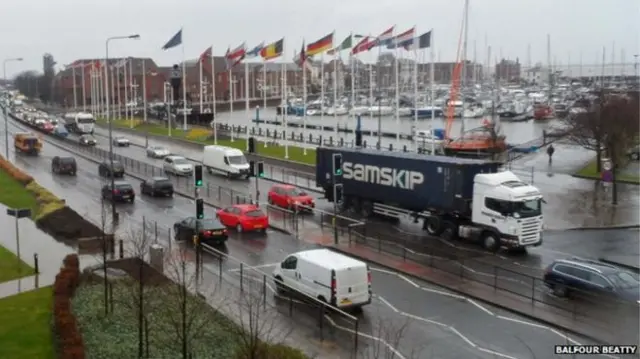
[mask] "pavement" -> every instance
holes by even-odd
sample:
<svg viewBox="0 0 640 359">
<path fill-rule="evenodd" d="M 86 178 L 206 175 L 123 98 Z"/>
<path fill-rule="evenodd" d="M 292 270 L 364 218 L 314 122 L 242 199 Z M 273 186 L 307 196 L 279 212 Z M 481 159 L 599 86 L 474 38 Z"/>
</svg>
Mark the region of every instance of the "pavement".
<svg viewBox="0 0 640 359">
<path fill-rule="evenodd" d="M 443 358 L 466 357 L 493 358 L 499 355 L 492 352 L 505 351 L 501 357 L 514 358 L 553 357 L 552 351 L 553 345 L 567 342 L 567 337 L 540 334 L 540 327 L 528 325 L 523 327 L 525 338 L 539 337 L 541 343 L 534 354 L 516 338 L 497 334 L 491 337 L 478 337 L 477 328 L 471 326 L 476 324 L 464 321 L 465 316 L 458 316 L 452 330 L 448 327 L 432 323 L 417 314 L 393 309 L 399 307 L 401 299 L 416 307 L 423 306 L 433 309 L 433 313 L 452 312 L 452 316 L 457 314 L 460 299 L 443 294 L 447 300 L 439 302 L 422 292 L 416 292 L 398 299 L 392 296 L 401 293 L 398 288 L 405 280 L 397 276 L 380 272 L 375 274 L 375 293 L 385 300 L 377 299 L 375 304 L 365 309 L 361 327 L 362 333 L 368 335 L 362 340 L 371 342 L 384 337 L 383 329 L 391 323 L 403 328 L 403 357 L 412 357 L 405 352 L 418 352 L 417 357 L 429 357 L 434 353 Z M 97 176 L 97 166 L 93 160 L 87 160 L 76 154 L 79 170 L 77 178 L 54 176 L 48 171 L 51 156 L 73 153 L 78 149 L 72 146 L 59 148 L 47 141 L 40 157 L 19 157 L 15 160 L 18 166 L 24 168 L 42 184 L 55 194 L 66 199 L 69 205 L 81 213 L 83 208 L 87 209 L 87 217 L 100 221 L 99 189 L 102 182 Z M 251 266 L 263 268 L 266 274 L 289 253 L 304 249 L 317 247 L 316 240 L 326 245 L 328 236 L 321 227 L 318 233 L 315 219 L 298 221 L 300 230 L 298 238 L 278 231 L 269 231 L 266 237 L 232 234 L 225 248 L 226 253 Z M 178 219 L 193 213 L 194 205 L 190 199 L 176 196 L 172 199 L 155 199 L 139 197 L 135 204 L 118 206 L 123 218 L 120 228 L 132 230 L 142 230 L 142 216 L 158 225 L 158 243 L 169 248 L 176 248 L 168 238 L 169 226 Z M 207 176 L 206 181 L 212 186 L 227 183 L 225 179 Z M 494 324 L 503 328 L 502 334 L 512 332 L 509 321 L 499 321 Z M 443 290 L 425 283 L 425 288 L 431 289 L 431 293 L 444 292 Z M 214 259 L 205 259 L 205 266 L 218 265 Z M 23 130 L 11 121 L 10 132 Z M 430 338 L 438 338 L 425 347 L 424 343 L 426 335 Z M 234 185 L 251 188 L 252 183 L 240 182 Z M 136 187 L 138 182 L 135 177 L 127 176 L 128 180 Z M 137 151 L 132 147 L 128 149 L 118 149 L 119 153 Z M 150 161 L 146 159 L 140 166 L 144 172 L 144 163 L 153 168 Z M 526 321 L 523 317 L 514 316 L 515 320 Z M 126 169 L 138 171 L 132 164 Z M 94 156 L 84 151 L 83 156 Z M 489 305 L 490 311 L 499 310 Z M 587 341 L 582 338 L 576 338 L 583 343 Z M 212 211 L 213 207 L 207 207 L 207 212 Z M 468 325 L 470 333 L 465 334 Z M 476 307 L 468 302 L 470 308 Z"/>
</svg>

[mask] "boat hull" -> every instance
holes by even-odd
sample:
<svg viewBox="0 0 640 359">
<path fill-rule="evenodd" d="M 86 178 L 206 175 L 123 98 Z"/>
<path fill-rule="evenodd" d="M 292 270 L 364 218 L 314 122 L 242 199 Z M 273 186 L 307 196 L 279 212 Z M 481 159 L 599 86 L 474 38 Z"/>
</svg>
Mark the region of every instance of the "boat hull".
<svg viewBox="0 0 640 359">
<path fill-rule="evenodd" d="M 412 109 L 411 112 L 410 116 L 415 116 L 416 111 L 417 113 L 418 118 L 444 117 L 444 113 L 442 109 Z"/>
</svg>

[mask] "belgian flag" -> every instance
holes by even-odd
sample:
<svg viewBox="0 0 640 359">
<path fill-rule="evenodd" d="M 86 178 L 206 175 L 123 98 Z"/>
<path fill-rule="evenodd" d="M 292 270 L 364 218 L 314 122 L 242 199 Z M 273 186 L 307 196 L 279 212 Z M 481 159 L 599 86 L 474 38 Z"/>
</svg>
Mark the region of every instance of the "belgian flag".
<svg viewBox="0 0 640 359">
<path fill-rule="evenodd" d="M 282 39 L 270 44 L 262 49 L 260 52 L 261 57 L 265 60 L 268 60 L 276 58 L 281 56 L 283 51 L 284 39 L 283 37 Z"/>
</svg>

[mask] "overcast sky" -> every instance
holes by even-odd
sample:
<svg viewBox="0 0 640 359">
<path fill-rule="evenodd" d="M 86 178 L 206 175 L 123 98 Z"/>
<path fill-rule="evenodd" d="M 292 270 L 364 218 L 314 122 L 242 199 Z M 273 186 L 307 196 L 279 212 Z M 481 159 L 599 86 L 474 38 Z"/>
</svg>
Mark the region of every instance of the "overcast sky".
<svg viewBox="0 0 640 359">
<path fill-rule="evenodd" d="M 418 34 L 434 28 L 434 48 L 441 61 L 455 60 L 464 0 L 330 0 L 320 1 L 298 0 L 244 0 L 222 1 L 187 0 L 40 0 L 5 1 L 0 6 L 2 17 L 0 23 L 1 44 L 0 59 L 24 57 L 23 63 L 12 63 L 7 66 L 8 77 L 27 68 L 42 71 L 42 55 L 46 52 L 52 53 L 60 66 L 79 58 L 105 57 L 105 39 L 110 36 L 139 33 L 142 40 L 113 42 L 109 49 L 112 57 L 131 56 L 151 57 L 160 65 L 169 65 L 182 60 L 182 48 L 176 48 L 165 52 L 159 48 L 182 27 L 185 58 L 194 58 L 212 44 L 216 55 L 223 55 L 228 46 L 234 47 L 245 41 L 250 48 L 263 41 L 270 42 L 285 36 L 285 52 L 288 59 L 301 48 L 302 41 L 312 42 L 335 30 L 335 43 L 339 42 L 351 32 L 376 35 L 395 23 L 398 32 L 417 26 Z M 640 53 L 640 0 L 471 0 L 468 39 L 468 58 L 472 60 L 476 43 L 478 62 L 486 62 L 485 37 L 493 50 L 492 57 L 519 58 L 524 65 L 528 64 L 527 47 L 531 45 L 531 62 L 547 61 L 546 34 L 551 34 L 552 57 L 559 63 L 566 64 L 569 58 L 578 65 L 581 52 L 584 63 L 593 63 L 602 57 L 602 46 L 606 47 L 607 61 L 611 61 L 611 49 L 615 41 L 615 61 L 619 62 L 624 48 L 626 62 L 634 62 L 633 55 Z"/>
</svg>

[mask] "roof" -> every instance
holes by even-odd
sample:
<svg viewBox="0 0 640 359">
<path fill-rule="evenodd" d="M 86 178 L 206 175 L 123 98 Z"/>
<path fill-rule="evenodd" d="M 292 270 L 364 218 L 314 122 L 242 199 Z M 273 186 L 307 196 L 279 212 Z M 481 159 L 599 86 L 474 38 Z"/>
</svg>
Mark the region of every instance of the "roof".
<svg viewBox="0 0 640 359">
<path fill-rule="evenodd" d="M 437 156 L 420 154 L 413 152 L 390 151 L 365 148 L 345 148 L 325 147 L 321 147 L 321 149 L 329 150 L 335 153 L 357 153 L 407 159 L 415 159 L 446 164 L 473 165 L 481 165 L 492 164 L 499 165 L 495 161 L 479 159 L 464 158 L 445 156 Z"/>
<path fill-rule="evenodd" d="M 259 206 L 258 206 L 254 204 L 238 204 L 231 206 L 246 211 L 248 211 L 260 209 Z"/>
<path fill-rule="evenodd" d="M 329 267 L 335 270 L 344 269 L 354 267 L 366 266 L 365 262 L 346 256 L 346 255 L 325 249 L 316 249 L 312 250 L 302 251 L 294 254 L 299 258 L 304 259 L 309 262 L 322 267 Z"/>
<path fill-rule="evenodd" d="M 592 260 L 574 257 L 570 258 L 564 259 L 559 259 L 555 260 L 553 264 L 558 264 L 560 263 L 573 265 L 591 269 L 603 273 L 608 273 L 617 272 L 622 270 L 617 267 L 603 262 Z"/>
<path fill-rule="evenodd" d="M 224 151 L 227 153 L 244 153 L 240 150 L 235 148 L 225 146 L 215 145 L 208 145 L 204 147 L 205 151 L 205 153 L 207 149 L 214 150 Z"/>
<path fill-rule="evenodd" d="M 131 62 L 131 66 L 127 65 L 127 72 L 131 69 L 133 73 L 132 76 L 141 76 L 143 64 L 148 74 L 158 68 L 154 60 L 150 58 L 142 58 L 128 57 L 126 58 L 110 58 L 108 61 L 109 66 L 111 67 L 110 71 L 113 70 L 115 65 L 122 62 L 123 60 L 127 60 Z M 104 63 L 105 58 L 98 58 L 96 59 L 79 59 L 73 62 L 75 63 L 82 62 L 89 64 L 93 62 L 96 63 Z M 56 76 L 71 76 L 73 71 L 71 66 L 60 71 Z M 81 73 L 78 68 L 75 72 L 78 77 Z"/>
</svg>

